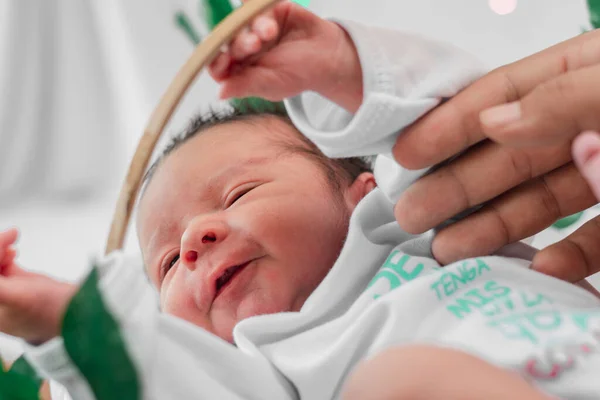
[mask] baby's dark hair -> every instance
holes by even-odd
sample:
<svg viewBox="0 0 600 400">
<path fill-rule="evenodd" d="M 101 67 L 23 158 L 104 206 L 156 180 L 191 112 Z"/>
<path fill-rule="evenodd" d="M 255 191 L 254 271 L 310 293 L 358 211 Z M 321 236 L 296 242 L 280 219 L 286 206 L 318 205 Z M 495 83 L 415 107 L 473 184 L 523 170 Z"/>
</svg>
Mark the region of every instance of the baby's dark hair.
<svg viewBox="0 0 600 400">
<path fill-rule="evenodd" d="M 330 158 L 323 154 L 318 147 L 297 130 L 282 106 L 258 109 L 244 104 L 244 107 L 235 107 L 220 111 L 211 110 L 206 113 L 200 114 L 191 120 L 188 126 L 181 133 L 174 136 L 156 160 L 147 171 L 144 180 L 146 186 L 163 160 L 179 147 L 195 136 L 213 127 L 236 122 L 256 123 L 272 118 L 282 121 L 289 125 L 297 134 L 300 144 L 293 140 L 281 142 L 285 149 L 294 153 L 303 153 L 314 160 L 323 168 L 328 180 L 336 190 L 340 190 L 342 181 L 350 185 L 362 172 L 372 172 L 371 160 L 366 157 Z"/>
</svg>

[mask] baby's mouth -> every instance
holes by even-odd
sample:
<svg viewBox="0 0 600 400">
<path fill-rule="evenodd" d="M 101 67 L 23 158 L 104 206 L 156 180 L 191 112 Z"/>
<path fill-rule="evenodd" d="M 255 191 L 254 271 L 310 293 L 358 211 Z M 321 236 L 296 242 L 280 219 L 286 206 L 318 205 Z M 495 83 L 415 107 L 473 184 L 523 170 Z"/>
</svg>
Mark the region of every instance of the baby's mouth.
<svg viewBox="0 0 600 400">
<path fill-rule="evenodd" d="M 237 266 L 233 266 L 226 269 L 222 275 L 216 280 L 215 285 L 215 298 L 219 296 L 233 281 L 233 279 L 251 262 L 249 261 L 245 263 Z"/>
</svg>

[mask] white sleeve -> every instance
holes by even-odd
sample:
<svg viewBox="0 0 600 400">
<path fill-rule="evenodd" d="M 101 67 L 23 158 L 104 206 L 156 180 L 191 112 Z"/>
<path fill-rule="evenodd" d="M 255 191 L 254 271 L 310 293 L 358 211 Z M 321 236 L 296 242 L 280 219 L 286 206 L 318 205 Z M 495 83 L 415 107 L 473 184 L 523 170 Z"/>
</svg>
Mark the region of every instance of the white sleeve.
<svg viewBox="0 0 600 400">
<path fill-rule="evenodd" d="M 94 400 L 95 398 L 87 382 L 76 367 L 70 360 L 63 344 L 62 338 L 56 338 L 37 347 L 26 346 L 25 356 L 30 363 L 40 374 L 44 378 L 50 380 L 50 384 L 52 400 L 70 400 L 70 398 L 81 400 Z"/>
<path fill-rule="evenodd" d="M 133 262 L 134 258 L 128 258 L 120 252 L 115 252 L 97 263 L 99 275 L 99 287 L 108 308 L 118 322 L 122 331 L 124 341 L 136 368 L 140 374 L 144 375 L 149 364 L 152 346 L 155 341 L 154 327 L 158 310 L 154 292 L 148 284 L 139 261 Z M 29 362 L 39 371 L 42 376 L 63 386 L 73 399 L 82 400 L 91 400 L 96 399 L 87 381 L 76 366 L 71 360 L 65 348 L 62 337 L 57 337 L 39 346 L 25 345 L 25 355 Z M 69 399 L 64 392 L 58 389 L 53 389 L 53 395 L 62 394 L 58 399 Z"/>
<path fill-rule="evenodd" d="M 286 107 L 293 123 L 329 157 L 341 157 L 383 155 L 376 161 L 375 170 L 378 183 L 390 199 L 396 199 L 402 190 L 426 171 L 403 171 L 391 157 L 391 149 L 399 132 L 440 103 L 443 99 L 450 98 L 467 85 L 483 74 L 484 68 L 475 58 L 451 45 L 434 41 L 412 34 L 387 29 L 367 27 L 353 22 L 338 22 L 348 33 L 356 46 L 363 72 L 363 101 L 356 114 L 352 114 L 325 98 L 315 93 L 307 93 L 285 100 Z"/>
</svg>

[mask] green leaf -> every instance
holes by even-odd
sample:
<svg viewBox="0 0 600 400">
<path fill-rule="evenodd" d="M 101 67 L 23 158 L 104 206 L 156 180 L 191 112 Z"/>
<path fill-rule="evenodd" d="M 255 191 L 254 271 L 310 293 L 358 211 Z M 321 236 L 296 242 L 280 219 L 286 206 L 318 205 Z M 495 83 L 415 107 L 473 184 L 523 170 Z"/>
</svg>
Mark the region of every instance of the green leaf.
<svg viewBox="0 0 600 400">
<path fill-rule="evenodd" d="M 4 373 L 0 374 L 0 400 L 39 400 L 39 386 L 28 377 L 14 372 L 9 371 Z"/>
<path fill-rule="evenodd" d="M 98 288 L 98 271 L 94 267 L 76 295 L 72 299 L 68 307 L 63 321 L 62 334 L 66 350 L 72 360 L 87 380 L 97 400 L 140 400 L 140 393 L 138 375 L 128 353 L 118 325 L 106 306 Z"/>
<path fill-rule="evenodd" d="M 175 21 L 176 25 L 180 28 L 193 43 L 195 45 L 199 44 L 202 40 L 200 35 L 196 31 L 187 15 L 184 12 L 180 11 L 175 14 Z"/>
<path fill-rule="evenodd" d="M 216 26 L 226 17 L 231 13 L 234 9 L 229 0 L 203 0 L 204 9 L 206 13 L 205 18 L 209 28 L 211 31 Z"/>
<path fill-rule="evenodd" d="M 3 368 L 0 368 L 0 400 L 39 400 L 39 393 L 41 380 L 26 360 L 21 356 L 12 366 L 10 370 L 5 372 Z"/>
<path fill-rule="evenodd" d="M 285 110 L 284 102 L 272 102 L 261 98 L 255 97 L 247 97 L 249 98 L 233 99 L 231 100 L 231 104 L 237 109 L 244 113 L 251 111 L 268 112 L 274 112 L 280 110 Z"/>
<path fill-rule="evenodd" d="M 38 374 L 35 370 L 23 356 L 21 356 L 11 365 L 10 371 L 21 375 L 29 377 L 32 381 L 36 383 L 39 392 L 43 380 Z"/>
<path fill-rule="evenodd" d="M 308 7 L 310 2 L 310 0 L 292 0 L 296 3 L 304 7 Z"/>
<path fill-rule="evenodd" d="M 600 27 L 600 0 L 587 0 L 588 9 L 589 9 L 590 18 L 590 22 L 592 26 L 596 29 Z"/>
<path fill-rule="evenodd" d="M 234 9 L 229 0 L 202 0 L 204 5 L 204 10 L 207 12 L 205 17 L 207 24 L 211 30 L 230 14 Z M 255 97 L 249 97 L 251 98 L 234 99 L 229 102 L 236 108 L 244 112 L 249 110 L 264 111 L 273 111 L 284 107 L 282 102 L 271 102 L 267 100 Z M 304 0 L 303 2 L 308 3 L 308 1 Z"/>
<path fill-rule="evenodd" d="M 584 212 L 581 212 L 577 213 L 559 220 L 554 223 L 553 226 L 554 227 L 558 229 L 564 229 L 574 224 L 582 217 L 583 213 Z"/>
</svg>

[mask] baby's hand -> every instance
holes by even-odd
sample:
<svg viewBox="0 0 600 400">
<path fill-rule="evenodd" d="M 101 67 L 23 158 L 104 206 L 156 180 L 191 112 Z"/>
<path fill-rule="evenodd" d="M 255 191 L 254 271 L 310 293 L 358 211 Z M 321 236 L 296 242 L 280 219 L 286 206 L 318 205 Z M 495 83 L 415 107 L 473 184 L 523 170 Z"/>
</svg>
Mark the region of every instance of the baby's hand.
<svg viewBox="0 0 600 400">
<path fill-rule="evenodd" d="M 16 254 L 14 247 L 18 233 L 16 229 L 0 232 L 0 331 L 9 335 L 20 337 L 31 343 L 42 343 L 58 335 L 64 313 L 70 300 L 77 290 L 75 285 L 56 281 L 50 277 L 26 271 L 17 266 L 14 261 Z"/>
<path fill-rule="evenodd" d="M 209 70 L 212 77 L 222 85 L 220 94 L 221 98 L 257 96 L 273 101 L 278 101 L 310 90 L 317 92 L 353 112 L 358 108 L 362 100 L 362 73 L 356 49 L 346 32 L 337 24 L 320 18 L 302 7 L 290 1 L 283 1 L 267 12 L 255 18 L 251 25 L 236 36 L 229 45 L 227 50 L 219 55 L 210 65 Z"/>
</svg>

